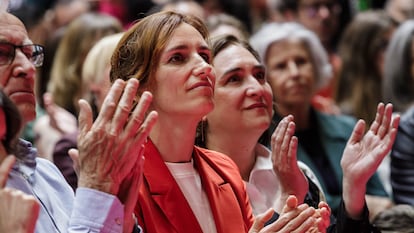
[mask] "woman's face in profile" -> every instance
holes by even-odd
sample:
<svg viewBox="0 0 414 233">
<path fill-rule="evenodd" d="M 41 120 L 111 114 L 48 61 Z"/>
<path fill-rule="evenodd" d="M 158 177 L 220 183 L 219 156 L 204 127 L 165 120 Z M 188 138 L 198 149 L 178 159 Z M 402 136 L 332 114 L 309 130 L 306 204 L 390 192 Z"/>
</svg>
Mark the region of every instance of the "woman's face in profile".
<svg viewBox="0 0 414 233">
<path fill-rule="evenodd" d="M 211 63 L 210 65 L 211 53 L 208 44 L 199 32 L 193 26 L 183 23 L 175 29 L 165 47 L 161 53 L 160 60 L 155 75 L 155 89 L 153 92 L 154 99 L 153 104 L 155 109 L 161 113 L 199 115 L 204 116 L 214 108 L 213 96 L 215 80 L 215 76 Z"/>
</svg>

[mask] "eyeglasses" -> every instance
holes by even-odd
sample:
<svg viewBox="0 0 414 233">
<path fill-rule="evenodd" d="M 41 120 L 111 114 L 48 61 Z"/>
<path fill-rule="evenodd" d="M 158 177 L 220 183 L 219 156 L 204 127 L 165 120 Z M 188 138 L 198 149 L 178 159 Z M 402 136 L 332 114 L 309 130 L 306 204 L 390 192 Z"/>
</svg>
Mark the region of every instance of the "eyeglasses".
<svg viewBox="0 0 414 233">
<path fill-rule="evenodd" d="M 35 67 L 41 67 L 43 63 L 44 57 L 44 50 L 43 46 L 34 44 L 24 45 L 15 45 L 11 43 L 5 42 L 0 42 L 0 65 L 8 65 L 12 63 L 15 57 L 16 53 L 16 49 L 19 48 Z"/>
<path fill-rule="evenodd" d="M 312 18 L 317 16 L 320 11 L 321 8 L 323 7 L 327 9 L 330 13 L 334 15 L 338 15 L 342 12 L 342 8 L 338 3 L 334 2 L 335 3 L 323 2 L 318 2 L 314 3 L 306 4 L 301 4 L 300 7 L 300 9 L 305 10 L 307 16 Z"/>
</svg>

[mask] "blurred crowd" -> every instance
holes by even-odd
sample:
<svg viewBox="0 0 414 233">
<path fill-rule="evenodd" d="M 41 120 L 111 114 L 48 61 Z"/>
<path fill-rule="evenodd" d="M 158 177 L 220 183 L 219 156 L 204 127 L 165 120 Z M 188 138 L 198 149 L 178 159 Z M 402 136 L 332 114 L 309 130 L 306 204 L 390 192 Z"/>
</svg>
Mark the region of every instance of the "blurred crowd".
<svg viewBox="0 0 414 233">
<path fill-rule="evenodd" d="M 85 186 L 80 177 L 93 177 L 92 173 L 82 172 L 82 151 L 93 152 L 85 149 L 86 134 L 85 105 L 89 104 L 91 122 L 100 123 L 108 114 L 121 122 L 139 111 L 153 110 L 158 113 L 158 122 L 141 112 L 139 123 L 151 122 L 145 131 L 150 137 L 139 153 L 157 155 L 162 161 L 145 155 L 145 162 L 130 162 L 142 167 L 143 183 L 136 201 L 134 231 L 161 232 L 170 225 L 162 218 L 173 219 L 180 226 L 171 213 L 163 215 L 153 209 L 179 208 L 186 199 L 194 214 L 190 220 L 200 224 L 195 232 L 223 232 L 227 228 L 220 225 L 219 212 L 234 211 L 213 205 L 203 166 L 219 167 L 227 161 L 244 182 L 245 188 L 240 188 L 237 180 L 228 179 L 238 199 L 245 230 L 256 226 L 250 216 L 259 216 L 271 207 L 280 216 L 299 206 L 289 204 L 288 194 L 294 195 L 298 202 L 313 206 L 321 217 L 314 217 L 319 228 L 345 229 L 348 219 L 367 220 L 368 228 L 359 232 L 414 232 L 414 0 L 101 0 L 13 0 L 9 2 L 3 0 L 6 10 L 22 22 L 33 45 L 42 46 L 42 64 L 34 65 L 35 117 L 24 121 L 18 136 L 37 149 L 37 156 L 49 161 L 57 167 L 74 193 Z M 183 33 L 179 27 L 164 30 L 176 19 L 157 19 L 160 13 L 170 11 L 200 19 L 208 31 L 208 36 L 192 21 L 186 23 L 197 29 L 203 37 L 194 36 L 212 50 L 204 61 L 193 61 L 188 49 L 168 60 L 159 48 L 167 48 L 183 37 L 171 39 L 173 31 Z M 214 91 L 214 108 L 203 102 L 191 102 L 180 97 L 179 84 L 170 81 L 178 76 L 185 64 L 199 62 L 200 76 Z M 118 96 L 116 103 L 121 104 L 131 79 L 139 79 L 136 98 L 129 102 L 125 119 L 115 113 L 109 114 L 111 108 L 108 99 Z M 165 192 L 162 182 L 178 184 L 180 192 L 160 202 L 177 200 L 181 204 L 170 206 L 158 203 L 157 194 Z M 257 108 L 258 103 L 246 106 L 247 98 L 262 103 L 267 114 L 244 115 L 246 109 Z M 3 42 L 2 28 L 8 25 L 0 22 L 0 66 L 11 64 L 1 59 Z M 125 195 L 138 189 L 112 193 L 124 204 L 126 213 Z M 238 192 L 247 194 L 250 203 L 246 211 Z M 121 93 L 114 85 L 121 78 L 126 89 Z M 118 188 L 122 190 L 131 173 L 126 172 Z M 152 92 L 154 106 L 147 103 L 146 91 Z M 127 131 L 136 127 L 126 121 L 120 127 Z M 188 157 L 173 157 L 178 152 L 184 154 L 195 145 Z M 224 159 L 214 154 L 207 160 L 209 150 L 228 156 Z M 24 45 L 18 44 L 13 47 L 16 60 L 19 48 L 23 51 Z M 7 182 L 0 176 L 0 195 Z M 144 20 L 151 16 L 159 22 L 152 24 Z M 191 159 L 191 169 L 180 163 Z M 177 227 L 174 232 L 186 232 L 185 228 Z M 210 203 L 211 208 L 192 203 Z M 247 77 L 253 77 L 255 84 L 248 83 Z M 193 108 L 194 113 L 177 105 Z M 269 232 L 283 232 L 281 227 Z M 6 154 L 18 153 L 10 148 Z M 13 127 L 6 120 L 7 130 Z M 226 177 L 235 175 L 217 172 Z M 174 135 L 166 131 L 181 131 Z M 227 202 L 219 200 L 216 205 Z M 328 207 L 319 205 L 326 202 Z"/>
</svg>

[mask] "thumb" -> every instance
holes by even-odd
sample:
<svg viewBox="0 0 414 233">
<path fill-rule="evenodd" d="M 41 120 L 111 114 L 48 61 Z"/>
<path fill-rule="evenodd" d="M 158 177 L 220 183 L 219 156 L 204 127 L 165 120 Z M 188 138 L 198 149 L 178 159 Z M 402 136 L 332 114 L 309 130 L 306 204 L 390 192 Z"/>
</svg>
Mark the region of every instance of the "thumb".
<svg viewBox="0 0 414 233">
<path fill-rule="evenodd" d="M 252 226 L 249 231 L 249 233 L 256 233 L 260 232 L 260 231 L 264 226 L 266 222 L 270 220 L 274 213 L 274 210 L 270 208 L 265 212 L 261 214 L 257 215 Z"/>
<path fill-rule="evenodd" d="M 78 178 L 79 176 L 79 151 L 76 149 L 73 148 L 69 150 L 68 153 L 70 157 L 73 161 L 73 167 Z"/>
</svg>

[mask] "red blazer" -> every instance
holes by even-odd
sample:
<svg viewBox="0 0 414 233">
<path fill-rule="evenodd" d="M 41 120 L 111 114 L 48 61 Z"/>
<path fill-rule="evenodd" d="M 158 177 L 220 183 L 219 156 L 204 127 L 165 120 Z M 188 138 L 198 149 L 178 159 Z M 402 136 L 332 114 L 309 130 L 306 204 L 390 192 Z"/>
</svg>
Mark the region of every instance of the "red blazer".
<svg viewBox="0 0 414 233">
<path fill-rule="evenodd" d="M 138 202 L 135 211 L 139 223 L 145 233 L 203 233 L 197 220 L 184 196 L 164 162 L 159 152 L 150 139 L 145 148 L 145 161 L 143 179 L 143 184 L 140 189 Z M 229 157 L 217 152 L 194 147 L 193 159 L 195 167 L 199 173 L 203 188 L 208 198 L 218 233 L 238 233 L 247 232 L 253 223 L 253 218 L 252 211 L 245 188 L 245 185 L 241 178 L 237 167 Z"/>
</svg>

